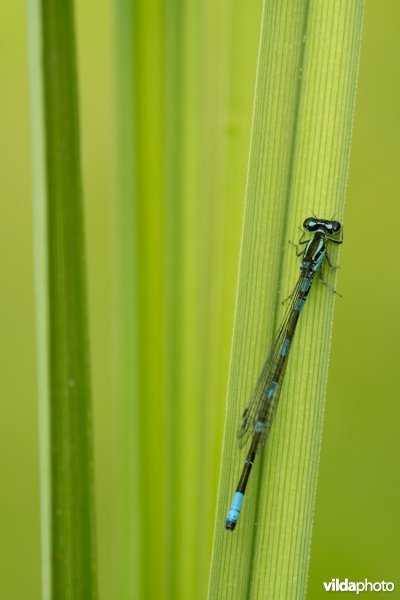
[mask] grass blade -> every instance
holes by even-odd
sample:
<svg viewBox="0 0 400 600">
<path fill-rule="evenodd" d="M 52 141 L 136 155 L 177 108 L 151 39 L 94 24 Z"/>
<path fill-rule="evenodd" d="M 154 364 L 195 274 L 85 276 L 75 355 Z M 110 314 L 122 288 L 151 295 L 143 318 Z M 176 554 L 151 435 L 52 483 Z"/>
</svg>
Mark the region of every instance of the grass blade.
<svg viewBox="0 0 400 600">
<path fill-rule="evenodd" d="M 200 401 L 202 405 L 202 426 L 201 469 L 199 475 L 200 500 L 198 510 L 198 522 L 203 524 L 195 534 L 199 539 L 199 563 L 200 577 L 198 598 L 204 598 L 206 594 L 212 542 L 212 527 L 204 525 L 213 523 L 219 466 L 216 457 L 220 452 L 225 408 L 223 402 L 226 392 L 237 277 L 237 270 L 246 178 L 246 161 L 249 146 L 258 43 L 257 34 L 262 10 L 262 2 L 243 3 L 229 0 L 218 2 L 211 0 L 206 3 L 206 23 L 202 56 L 205 67 L 204 102 L 206 109 L 204 117 L 205 129 L 203 168 L 204 191 L 201 199 L 204 219 L 202 267 L 204 294 L 203 317 L 200 326 L 205 329 L 204 360 L 204 381 Z"/>
<path fill-rule="evenodd" d="M 30 39 L 30 72 L 33 142 L 34 214 L 39 389 L 40 405 L 42 533 L 43 598 L 94 599 L 97 595 L 94 537 L 93 471 L 86 293 L 77 93 L 75 61 L 73 6 L 71 2 L 58 3 L 52 0 L 29 0 L 28 5 L 28 19 Z"/>
<path fill-rule="evenodd" d="M 224 521 L 244 457 L 236 448 L 236 430 L 240 413 L 257 377 L 281 315 L 280 302 L 291 290 L 296 279 L 298 266 L 287 246 L 287 239 L 297 236 L 297 227 L 313 210 L 321 217 L 342 216 L 348 164 L 364 2 L 356 0 L 344 3 L 267 1 L 264 5 L 243 231 L 234 333 L 232 344 L 227 413 L 209 591 L 209 598 L 284 598 L 305 597 L 309 551 L 333 313 L 333 295 L 322 289 L 313 290 L 299 326 L 284 385 L 278 413 L 267 447 L 259 459 L 237 530 L 232 536 L 224 530 Z"/>
<path fill-rule="evenodd" d="M 223 407 L 229 358 L 228 341 L 231 333 L 245 180 L 245 159 L 248 149 L 257 47 L 252 31 L 261 14 L 261 1 L 248 6 L 219 0 L 201 3 L 168 2 L 166 26 L 166 165 L 167 169 L 166 198 L 166 254 L 167 326 L 166 330 L 167 478 L 169 482 L 167 500 L 169 586 L 167 596 L 174 599 L 191 597 L 205 598 L 212 537 L 212 523 L 217 482 L 217 456 L 222 432 Z M 243 37 L 251 39 L 243 45 Z"/>
<path fill-rule="evenodd" d="M 165 504 L 164 466 L 163 350 L 163 212 L 163 147 L 162 143 L 164 91 L 163 86 L 163 4 L 158 0 L 153 2 L 125 0 L 116 2 L 116 36 L 118 123 L 118 196 L 116 206 L 116 248 L 117 252 L 116 311 L 117 340 L 115 356 L 115 379 L 117 387 L 116 417 L 117 433 L 115 438 L 117 467 L 116 494 L 116 517 L 117 539 L 116 555 L 118 599 L 160 597 L 165 587 L 165 532 L 167 524 L 160 515 Z"/>
</svg>

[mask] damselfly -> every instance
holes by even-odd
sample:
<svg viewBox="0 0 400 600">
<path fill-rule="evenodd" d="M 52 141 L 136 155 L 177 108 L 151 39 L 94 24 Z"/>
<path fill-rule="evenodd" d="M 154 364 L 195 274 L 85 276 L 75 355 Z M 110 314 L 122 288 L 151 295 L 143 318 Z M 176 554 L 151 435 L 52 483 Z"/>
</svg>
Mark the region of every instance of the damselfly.
<svg viewBox="0 0 400 600">
<path fill-rule="evenodd" d="M 265 442 L 270 431 L 277 407 L 283 380 L 292 343 L 299 317 L 310 291 L 314 278 L 317 273 L 323 283 L 327 285 L 322 279 L 321 268 L 325 258 L 330 268 L 335 268 L 330 261 L 327 251 L 327 241 L 339 244 L 343 242 L 343 232 L 340 239 L 335 238 L 342 230 L 342 225 L 338 221 L 313 218 L 307 218 L 303 224 L 304 230 L 313 234 L 312 239 L 304 240 L 304 231 L 296 247 L 305 245 L 304 249 L 296 254 L 302 257 L 299 279 L 290 297 L 290 302 L 259 377 L 251 395 L 247 406 L 242 415 L 242 421 L 238 431 L 239 448 L 243 447 L 251 436 L 251 443 L 226 521 L 226 529 L 234 531 L 239 516 L 250 473 L 257 453 Z"/>
</svg>

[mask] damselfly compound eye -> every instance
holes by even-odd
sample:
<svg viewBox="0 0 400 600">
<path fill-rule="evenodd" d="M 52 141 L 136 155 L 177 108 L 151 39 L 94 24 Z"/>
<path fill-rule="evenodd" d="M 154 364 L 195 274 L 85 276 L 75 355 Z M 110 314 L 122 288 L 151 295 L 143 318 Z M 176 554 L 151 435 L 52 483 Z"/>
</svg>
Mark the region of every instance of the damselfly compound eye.
<svg viewBox="0 0 400 600">
<path fill-rule="evenodd" d="M 340 232 L 342 228 L 342 226 L 340 222 L 336 221 L 333 221 L 331 222 L 332 226 L 332 233 L 334 233 L 335 234 Z"/>
<path fill-rule="evenodd" d="M 316 219 L 312 218 L 308 218 L 304 221 L 303 226 L 303 228 L 311 232 L 311 231 L 315 231 L 318 227 L 319 226 L 319 222 Z"/>
</svg>

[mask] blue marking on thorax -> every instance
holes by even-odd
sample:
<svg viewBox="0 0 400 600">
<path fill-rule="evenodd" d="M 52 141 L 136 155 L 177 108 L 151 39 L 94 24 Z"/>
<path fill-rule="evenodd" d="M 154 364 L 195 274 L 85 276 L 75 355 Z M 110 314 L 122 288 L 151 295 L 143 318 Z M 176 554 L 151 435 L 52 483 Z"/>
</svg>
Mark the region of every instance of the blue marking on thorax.
<svg viewBox="0 0 400 600">
<path fill-rule="evenodd" d="M 320 254 L 324 247 L 324 243 L 322 239 L 318 240 L 318 245 L 314 252 L 312 259 L 315 260 L 317 260 L 318 255 Z"/>
<path fill-rule="evenodd" d="M 312 268 L 313 272 L 317 272 L 321 266 L 322 263 L 325 257 L 326 251 L 324 250 L 318 257 L 314 262 Z"/>
<path fill-rule="evenodd" d="M 277 384 L 277 382 L 273 381 L 270 385 L 267 391 L 267 395 L 266 393 L 267 398 L 272 398 L 276 390 Z"/>
<path fill-rule="evenodd" d="M 257 421 L 256 426 L 256 432 L 261 434 L 264 428 L 264 422 L 262 421 Z"/>
<path fill-rule="evenodd" d="M 287 355 L 289 348 L 290 344 L 290 340 L 287 338 L 286 338 L 282 347 L 280 354 L 281 357 L 285 357 Z"/>
<path fill-rule="evenodd" d="M 308 253 L 310 246 L 311 245 L 313 240 L 311 238 L 311 241 L 310 239 L 306 245 L 304 253 L 304 256 L 307 256 L 308 254 Z"/>
<path fill-rule="evenodd" d="M 240 492 L 235 492 L 233 500 L 227 516 L 227 521 L 237 522 L 240 513 L 243 500 L 244 494 Z"/>
<path fill-rule="evenodd" d="M 326 253 L 325 244 L 324 240 L 320 238 L 318 245 L 318 246 L 314 252 L 312 258 L 312 270 L 315 272 L 319 269 L 324 258 Z"/>
</svg>

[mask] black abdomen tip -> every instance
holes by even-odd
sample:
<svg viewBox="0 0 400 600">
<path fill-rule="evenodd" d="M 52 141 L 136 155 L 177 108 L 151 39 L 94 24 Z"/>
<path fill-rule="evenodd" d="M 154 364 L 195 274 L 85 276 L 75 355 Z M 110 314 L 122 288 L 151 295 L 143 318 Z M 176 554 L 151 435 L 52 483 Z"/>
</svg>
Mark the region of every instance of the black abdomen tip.
<svg viewBox="0 0 400 600">
<path fill-rule="evenodd" d="M 234 530 L 236 525 L 236 521 L 228 520 L 226 520 L 226 526 L 225 524 L 226 529 L 232 531 Z"/>
</svg>

